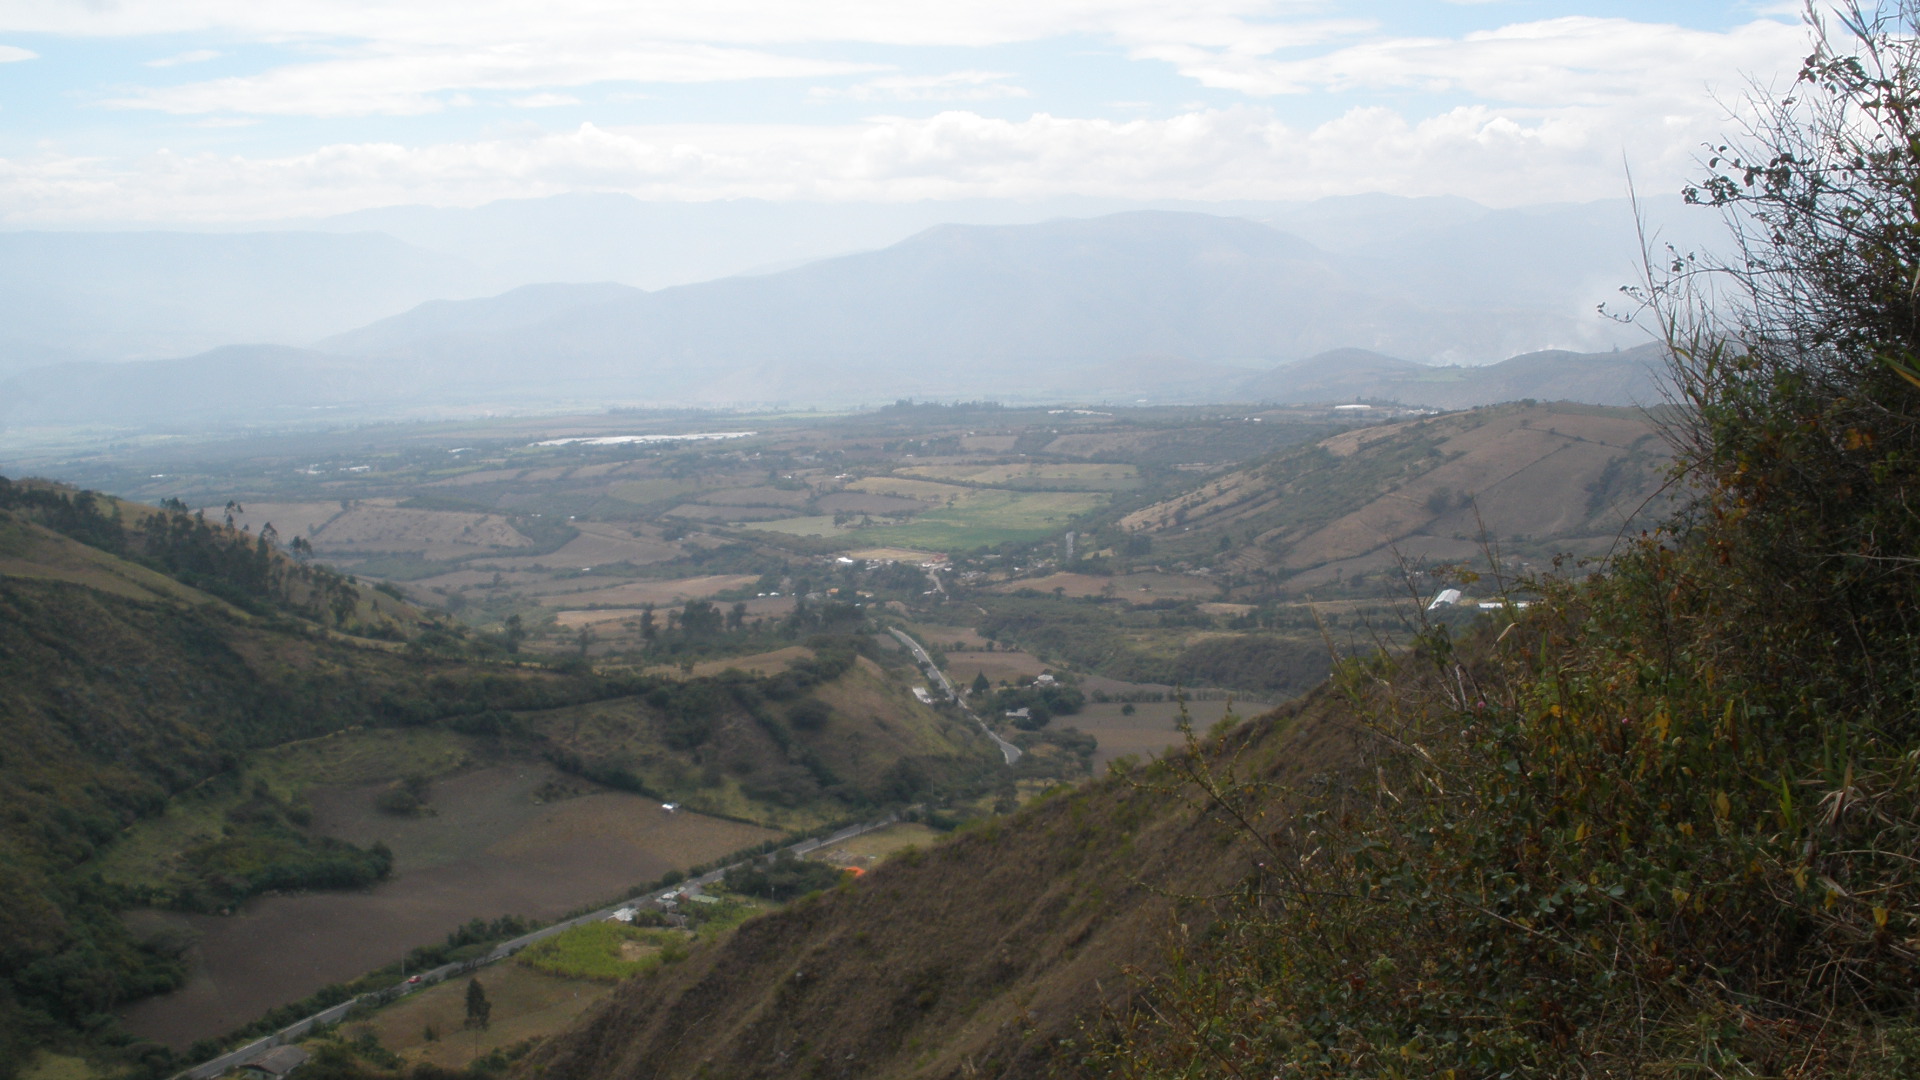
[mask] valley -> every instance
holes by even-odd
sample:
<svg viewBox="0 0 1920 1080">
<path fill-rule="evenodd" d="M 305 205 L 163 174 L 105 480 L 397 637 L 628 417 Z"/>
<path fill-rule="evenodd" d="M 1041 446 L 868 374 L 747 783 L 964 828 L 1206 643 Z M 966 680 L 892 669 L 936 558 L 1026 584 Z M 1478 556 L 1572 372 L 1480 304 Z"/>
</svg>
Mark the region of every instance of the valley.
<svg viewBox="0 0 1920 1080">
<path fill-rule="evenodd" d="M 1455 582 L 1470 595 L 1431 616 L 1467 627 L 1510 586 L 1470 586 L 1476 572 L 1580 575 L 1580 557 L 1602 556 L 1630 522 L 1659 509 L 1663 443 L 1645 413 L 1533 402 L 1451 414 L 1391 406 L 1040 408 L 902 403 L 872 412 L 712 415 L 654 412 L 377 427 L 99 450 L 56 462 L 58 474 L 139 502 L 107 504 L 121 521 L 151 504 L 260 552 L 271 578 L 319 574 L 356 596 L 336 666 L 348 672 L 376 657 L 437 705 L 389 692 L 376 709 L 350 707 L 288 739 L 265 733 L 128 825 L 83 866 L 134 904 L 124 933 L 168 962 L 179 988 L 116 1008 L 127 1035 L 192 1060 L 274 1008 L 281 1017 L 341 985 L 363 993 L 405 973 L 401 960 L 476 919 L 535 925 L 764 843 L 902 805 L 944 828 L 1018 812 L 1068 786 L 1154 760 L 1186 735 L 1309 693 L 1338 663 L 1408 641 L 1424 598 Z M 181 592 L 179 581 L 87 544 L 55 489 L 42 510 L 15 511 L 8 580 L 117 593 L 149 604 Z M 523 1017 L 512 1031 L 546 1034 L 606 992 L 515 967 L 500 992 Z M 1009 765 L 960 709 L 944 702 L 887 629 L 908 632 L 1019 758 Z M 296 851 L 372 860 L 352 889 L 314 889 L 279 868 Z M 384 1019 L 374 1029 L 413 1060 L 470 1062 L 489 1050 L 404 1038 Z M 233 624 L 237 656 L 265 656 L 245 622 Z M 436 1016 L 424 997 L 397 1015 Z"/>
<path fill-rule="evenodd" d="M 1500 3 L 448 4 L 0 4 L 0 483 L 0 1080 L 1913 1080 L 1920 1067 L 1920 0 L 1829 5 Z"/>
</svg>

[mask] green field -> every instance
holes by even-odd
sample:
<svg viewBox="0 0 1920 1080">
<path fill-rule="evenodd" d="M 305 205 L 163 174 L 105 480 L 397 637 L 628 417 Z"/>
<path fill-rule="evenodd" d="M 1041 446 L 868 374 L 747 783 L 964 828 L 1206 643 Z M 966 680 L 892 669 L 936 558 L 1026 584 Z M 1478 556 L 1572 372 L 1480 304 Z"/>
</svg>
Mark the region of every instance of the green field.
<svg viewBox="0 0 1920 1080">
<path fill-rule="evenodd" d="M 1025 492 L 973 489 L 955 505 L 922 513 L 905 525 L 860 529 L 858 534 L 863 543 L 904 546 L 945 551 L 967 550 L 984 545 L 1043 540 L 1066 529 L 1076 517 L 1098 508 L 1107 500 L 1105 494 L 1081 492 Z"/>
<path fill-rule="evenodd" d="M 1006 542 L 1030 542 L 1048 539 L 1067 528 L 1075 517 L 1101 507 L 1109 496 L 1102 492 L 1017 491 L 995 488 L 964 488 L 926 481 L 883 477 L 860 481 L 858 488 L 876 493 L 945 499 L 949 504 L 922 512 L 903 524 L 852 528 L 836 525 L 832 516 L 807 516 L 752 523 L 752 529 L 797 536 L 842 538 L 866 546 L 898 546 L 935 551 L 959 551 Z"/>
<path fill-rule="evenodd" d="M 684 947 L 688 934 L 680 930 L 639 928 L 612 921 L 602 921 L 578 926 L 530 946 L 521 953 L 520 962 L 546 974 L 603 981 L 615 981 L 643 973 L 659 966 L 667 956 Z"/>
<path fill-rule="evenodd" d="M 163 814 L 136 822 L 98 859 L 97 868 L 106 880 L 124 884 L 163 886 L 177 870 L 180 851 L 231 829 L 227 815 L 248 800 L 256 782 L 264 782 L 274 795 L 292 804 L 303 804 L 309 787 L 361 785 L 396 779 L 412 772 L 434 777 L 462 768 L 471 761 L 471 739 L 440 728 L 349 730 L 257 751 L 234 783 L 205 786 L 170 802 Z"/>
<path fill-rule="evenodd" d="M 912 467 L 899 470 L 900 475 L 939 481 L 948 481 L 1031 490 L 1041 489 L 1086 491 L 1091 490 L 1109 491 L 1130 489 L 1139 486 L 1139 474 L 1136 465 L 1129 464 L 1067 462 L 988 465 L 936 465 Z"/>
</svg>

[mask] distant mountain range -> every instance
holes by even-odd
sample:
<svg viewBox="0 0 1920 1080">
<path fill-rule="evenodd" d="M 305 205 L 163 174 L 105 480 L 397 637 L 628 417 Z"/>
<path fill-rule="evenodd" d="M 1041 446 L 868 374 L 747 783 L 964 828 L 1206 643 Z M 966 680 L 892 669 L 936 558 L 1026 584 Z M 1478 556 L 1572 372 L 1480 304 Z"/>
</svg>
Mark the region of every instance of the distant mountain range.
<svg viewBox="0 0 1920 1080">
<path fill-rule="evenodd" d="M 0 375 L 60 361 L 170 358 L 240 343 L 303 344 L 439 297 L 480 295 L 498 288 L 496 282 L 457 258 L 433 252 L 375 233 L 253 233 L 245 234 L 0 232 Z"/>
<path fill-rule="evenodd" d="M 1529 396 L 1621 405 L 1654 397 L 1635 365 L 1610 353 L 1538 353 L 1489 368 L 1431 366 L 1434 362 L 1495 360 L 1557 342 L 1593 348 L 1635 342 L 1637 333 L 1565 303 L 1589 267 L 1527 273 L 1568 230 L 1517 228 L 1511 211 L 1439 214 L 1425 207 L 1427 226 L 1378 225 L 1353 254 L 1338 254 L 1257 220 L 1187 212 L 1143 211 L 1021 225 L 940 225 L 881 250 L 650 292 L 622 284 L 535 284 L 481 299 L 434 299 L 307 347 L 235 345 L 177 359 L 127 364 L 73 359 L 41 344 L 38 364 L 0 384 L 0 424 L 18 426 L 277 421 L 330 409 L 426 415 L 437 409 L 874 403 L 900 397 L 1134 401 L 1391 399 L 1447 407 Z M 222 302 L 270 321 L 286 295 L 329 286 L 337 311 L 367 304 L 377 285 L 428 272 L 462 281 L 457 263 L 375 234 L 279 238 L 229 237 Z M 267 274 L 256 264 L 276 244 L 307 249 L 316 263 L 301 275 Z M 32 246 L 18 234 L 0 237 L 0 263 Z M 209 299 L 175 297 L 182 328 Z M 43 326 L 55 317 L 43 311 L 22 321 Z M 1397 234 L 1407 255 L 1388 257 Z M 1506 238 L 1486 240 L 1490 220 Z M 125 289 L 107 280 L 98 295 Z"/>
</svg>

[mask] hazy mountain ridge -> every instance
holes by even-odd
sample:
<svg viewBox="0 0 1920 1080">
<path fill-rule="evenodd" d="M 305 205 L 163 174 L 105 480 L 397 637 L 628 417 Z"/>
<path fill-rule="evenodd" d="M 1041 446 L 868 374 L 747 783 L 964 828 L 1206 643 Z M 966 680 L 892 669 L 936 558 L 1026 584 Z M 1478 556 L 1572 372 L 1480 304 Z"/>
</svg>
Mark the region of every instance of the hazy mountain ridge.
<svg viewBox="0 0 1920 1080">
<path fill-rule="evenodd" d="M 645 294 L 626 284 L 528 284 L 496 296 L 462 300 L 433 300 L 404 312 L 322 340 L 316 344 L 321 351 L 349 355 L 374 355 L 402 351 L 419 342 L 443 336 L 483 335 L 520 329 L 585 308 Z"/>
<path fill-rule="evenodd" d="M 29 369 L 0 384 L 0 421 L 10 426 L 284 420 L 324 409 L 430 416 L 437 409 L 631 405 L 843 405 L 912 397 L 1020 400 L 1329 401 L 1363 397 L 1455 408 L 1526 396 L 1620 404 L 1656 398 L 1629 372 L 1595 373 L 1615 360 L 1568 355 L 1500 369 L 1402 367 L 1331 350 L 1356 348 L 1417 359 L 1497 360 L 1545 341 L 1603 341 L 1633 332 L 1603 320 L 1534 307 L 1434 302 L 1451 273 L 1442 262 L 1384 272 L 1379 259 L 1338 255 L 1256 221 L 1184 212 L 1143 211 L 1026 225 L 935 227 L 885 249 L 821 260 L 789 270 L 646 292 L 616 283 L 531 285 L 479 300 L 435 300 L 323 340 L 311 352 L 243 345 L 122 369 L 78 362 Z M 1259 369 L 1296 357 L 1316 358 L 1258 375 Z"/>
<path fill-rule="evenodd" d="M 1363 195 L 1297 203 L 1255 201 L 1199 202 L 1066 198 L 1027 202 L 979 200 L 901 204 L 784 204 L 747 200 L 661 204 L 606 194 L 501 201 L 473 208 L 387 207 L 328 218 L 263 222 L 236 229 L 0 233 L 0 310 L 11 316 L 0 369 L 48 357 L 112 360 L 180 355 L 221 345 L 257 342 L 302 345 L 434 299 L 474 297 L 539 283 L 609 281 L 654 290 L 733 275 L 761 274 L 854 251 L 881 249 L 943 224 L 1022 226 L 1141 210 L 1172 211 L 1251 219 L 1298 236 L 1391 284 L 1423 283 L 1433 298 L 1476 306 L 1541 306 L 1581 320 L 1622 281 L 1635 280 L 1639 246 L 1625 200 L 1495 210 L 1463 199 Z M 1718 219 L 1682 212 L 1675 199 L 1642 201 L 1652 235 L 1690 249 Z"/>
<path fill-rule="evenodd" d="M 301 344 L 440 297 L 483 294 L 497 288 L 494 280 L 459 260 L 374 233 L 265 233 L 203 234 L 159 231 L 115 233 L 0 232 L 0 320 L 7 327 L 0 348 L 0 370 L 46 359 L 48 354 L 110 361 L 172 357 L 240 342 Z"/>
<path fill-rule="evenodd" d="M 1066 219 L 1026 226 L 939 226 L 886 249 L 821 261 L 780 273 L 715 281 L 592 303 L 501 334 L 487 348 L 500 359 L 542 350 L 584 371 L 667 360 L 711 364 L 919 361 L 922 366 L 1003 361 L 1081 363 L 1154 353 L 1207 361 L 1269 362 L 1353 344 L 1415 356 L 1460 352 L 1490 360 L 1544 338 L 1572 339 L 1580 332 L 1564 320 L 1540 312 L 1435 308 L 1408 294 L 1381 287 L 1360 267 L 1295 237 L 1245 219 L 1143 210 L 1094 219 Z M 457 344 L 422 337 L 399 351 L 420 356 L 471 350 L 464 336 Z M 935 375 L 929 383 L 962 381 Z"/>
</svg>

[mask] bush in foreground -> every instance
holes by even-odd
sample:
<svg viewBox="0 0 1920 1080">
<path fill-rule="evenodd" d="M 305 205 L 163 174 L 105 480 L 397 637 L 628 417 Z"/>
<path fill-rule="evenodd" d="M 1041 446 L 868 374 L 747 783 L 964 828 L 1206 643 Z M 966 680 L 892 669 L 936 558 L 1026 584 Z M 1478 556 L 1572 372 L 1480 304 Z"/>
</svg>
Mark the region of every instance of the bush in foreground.
<svg viewBox="0 0 1920 1080">
<path fill-rule="evenodd" d="M 1345 665 L 1335 681 L 1379 739 L 1377 755 L 1311 812 L 1277 829 L 1261 812 L 1284 802 L 1193 746 L 1168 761 L 1166 778 L 1213 806 L 1253 849 L 1243 890 L 1204 932 L 1175 935 L 1168 968 L 1095 1034 L 1080 1066 L 1098 1076 L 1914 1076 L 1920 1068 L 1920 738 L 1919 519 L 1911 512 L 1920 484 L 1920 134 L 1920 6 L 1903 2 L 1893 20 L 1852 24 L 1860 48 L 1842 56 L 1821 43 L 1796 90 L 1693 197 L 1725 207 L 1742 230 L 1741 262 L 1709 267 L 1686 263 L 1652 295 L 1669 318 L 1688 418 L 1677 433 L 1698 499 L 1669 532 L 1645 538 L 1587 587 L 1556 587 L 1516 625 L 1487 626 L 1458 641 L 1437 626 L 1397 665 Z M 1687 288 L 1705 270 L 1737 288 L 1710 308 Z"/>
</svg>

